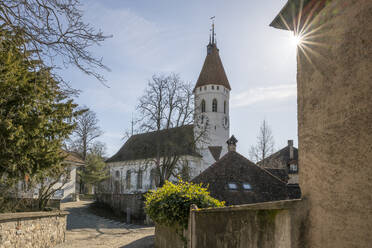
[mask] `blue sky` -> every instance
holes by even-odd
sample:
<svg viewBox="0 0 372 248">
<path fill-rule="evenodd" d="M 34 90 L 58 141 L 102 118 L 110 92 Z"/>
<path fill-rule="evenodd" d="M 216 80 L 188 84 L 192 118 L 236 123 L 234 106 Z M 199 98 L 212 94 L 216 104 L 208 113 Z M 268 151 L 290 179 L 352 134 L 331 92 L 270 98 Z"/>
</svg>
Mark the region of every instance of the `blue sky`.
<svg viewBox="0 0 372 248">
<path fill-rule="evenodd" d="M 110 88 L 104 86 L 94 78 L 85 75 L 76 69 L 72 68 L 63 71 L 63 75 L 75 89 L 82 90 L 77 102 L 81 105 L 85 105 L 97 113 L 104 134 L 98 139 L 107 145 L 109 156 L 113 155 L 123 143 L 124 131 L 130 129 L 131 114 L 135 112 L 135 106 L 147 83 L 153 74 L 176 72 L 184 80 L 195 84 L 205 58 L 210 26 L 210 17 L 215 15 L 216 34 L 221 58 L 231 85 L 230 133 L 235 135 L 239 141 L 237 151 L 244 155 L 248 155 L 249 146 L 255 144 L 260 124 L 265 117 L 271 127 L 275 140 L 275 147 L 278 149 L 286 145 L 288 139 L 294 139 L 297 145 L 296 65 L 296 47 L 291 38 L 291 33 L 271 28 L 269 24 L 284 5 L 287 0 L 264 0 L 260 1 L 234 0 L 190 0 L 186 1 L 176 0 L 89 0 L 83 1 L 84 19 L 95 27 L 101 29 L 108 35 L 113 35 L 113 38 L 107 40 L 101 46 L 92 48 L 92 52 L 97 56 L 102 56 L 104 62 L 112 71 L 103 73 Z"/>
</svg>

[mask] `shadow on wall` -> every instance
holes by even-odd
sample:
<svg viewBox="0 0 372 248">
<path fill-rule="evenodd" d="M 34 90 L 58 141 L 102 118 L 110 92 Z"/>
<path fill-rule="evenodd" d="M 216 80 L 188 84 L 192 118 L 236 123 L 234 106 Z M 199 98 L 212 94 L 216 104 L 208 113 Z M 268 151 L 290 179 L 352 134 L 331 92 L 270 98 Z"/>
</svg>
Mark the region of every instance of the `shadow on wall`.
<svg viewBox="0 0 372 248">
<path fill-rule="evenodd" d="M 120 247 L 121 248 L 153 248 L 154 246 L 154 239 L 155 239 L 154 235 L 151 235 L 137 240 L 127 245 Z"/>
</svg>

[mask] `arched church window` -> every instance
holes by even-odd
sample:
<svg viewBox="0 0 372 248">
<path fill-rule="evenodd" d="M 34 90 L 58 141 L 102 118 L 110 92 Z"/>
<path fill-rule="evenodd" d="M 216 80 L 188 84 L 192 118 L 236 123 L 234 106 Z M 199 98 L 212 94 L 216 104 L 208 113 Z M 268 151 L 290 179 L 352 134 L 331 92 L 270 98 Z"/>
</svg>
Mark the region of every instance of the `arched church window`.
<svg viewBox="0 0 372 248">
<path fill-rule="evenodd" d="M 206 103 L 204 99 L 203 98 L 201 105 L 201 112 L 205 112 L 206 110 Z"/>
<path fill-rule="evenodd" d="M 142 170 L 139 170 L 137 176 L 137 189 L 142 189 L 143 172 Z"/>
<path fill-rule="evenodd" d="M 152 189 L 156 188 L 156 187 L 159 183 L 159 177 L 156 169 L 154 167 L 152 170 L 151 168 L 150 177 L 150 188 Z"/>
<path fill-rule="evenodd" d="M 224 101 L 224 112 L 226 115 L 226 108 L 227 104 L 226 106 L 226 101 Z"/>
<path fill-rule="evenodd" d="M 213 99 L 212 104 L 212 112 L 217 112 L 217 100 L 215 99 Z"/>
<path fill-rule="evenodd" d="M 129 169 L 126 173 L 126 189 L 130 189 L 131 187 L 131 172 Z"/>
</svg>

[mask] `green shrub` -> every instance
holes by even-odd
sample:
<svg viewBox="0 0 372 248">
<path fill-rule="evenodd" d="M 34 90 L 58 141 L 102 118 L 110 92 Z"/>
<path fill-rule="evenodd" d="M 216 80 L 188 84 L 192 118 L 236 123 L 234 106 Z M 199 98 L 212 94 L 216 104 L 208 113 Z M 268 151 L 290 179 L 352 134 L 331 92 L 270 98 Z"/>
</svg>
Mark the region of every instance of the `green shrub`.
<svg viewBox="0 0 372 248">
<path fill-rule="evenodd" d="M 219 207 L 223 207 L 225 203 L 212 198 L 206 188 L 204 188 L 199 184 L 190 183 L 179 180 L 180 181 L 176 184 L 167 181 L 162 188 L 148 192 L 145 196 L 146 199 L 145 204 L 145 209 L 150 218 L 156 223 L 172 227 L 176 227 L 178 226 L 186 229 L 188 224 L 188 219 L 190 207 L 194 203 L 198 208 Z"/>
</svg>

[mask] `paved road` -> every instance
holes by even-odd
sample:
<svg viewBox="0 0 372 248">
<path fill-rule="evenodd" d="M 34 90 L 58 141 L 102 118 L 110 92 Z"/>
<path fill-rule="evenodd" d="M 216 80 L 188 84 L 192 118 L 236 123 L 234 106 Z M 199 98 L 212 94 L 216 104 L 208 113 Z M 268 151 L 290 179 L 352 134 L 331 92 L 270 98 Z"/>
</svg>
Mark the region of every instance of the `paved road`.
<svg viewBox="0 0 372 248">
<path fill-rule="evenodd" d="M 61 206 L 64 210 L 70 212 L 67 218 L 67 223 L 66 242 L 55 247 L 56 248 L 83 248 L 87 247 L 92 248 L 138 248 L 152 248 L 154 241 L 154 228 L 127 224 L 120 222 L 111 220 L 95 215 L 88 210 L 88 205 L 92 202 L 83 201 L 77 202 L 65 203 Z"/>
</svg>

